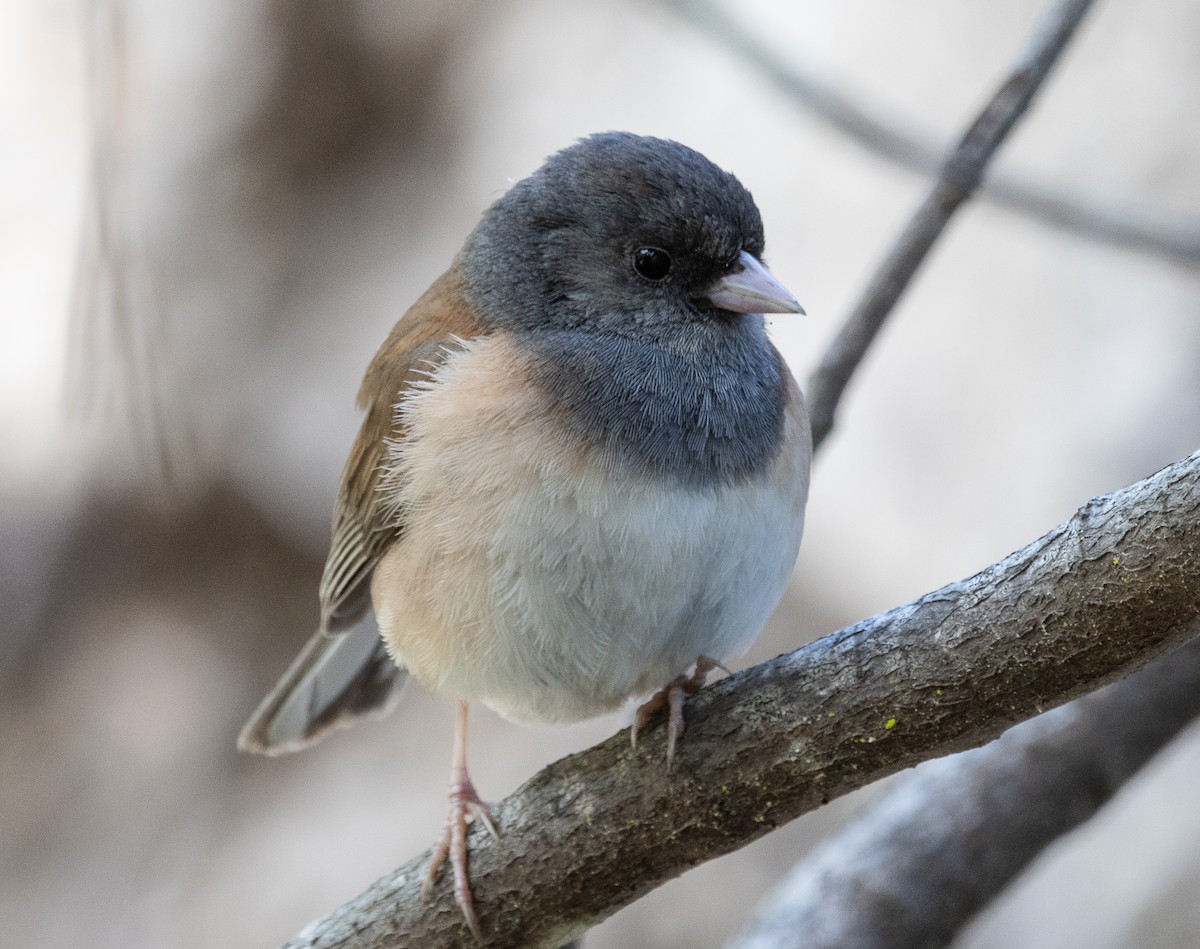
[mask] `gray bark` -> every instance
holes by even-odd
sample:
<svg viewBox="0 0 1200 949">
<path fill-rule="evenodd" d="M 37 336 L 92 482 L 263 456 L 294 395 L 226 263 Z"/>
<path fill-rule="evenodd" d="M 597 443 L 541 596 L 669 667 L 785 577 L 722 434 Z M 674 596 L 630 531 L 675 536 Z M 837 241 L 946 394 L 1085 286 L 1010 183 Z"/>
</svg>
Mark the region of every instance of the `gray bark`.
<svg viewBox="0 0 1200 949">
<path fill-rule="evenodd" d="M 1015 727 L 988 746 L 928 763 L 897 781 L 863 813 L 811 854 L 770 898 L 743 935 L 729 944 L 732 949 L 925 949 L 950 945 L 964 926 L 1051 842 L 1089 819 L 1134 774 L 1200 713 L 1200 640 L 1193 640 L 1124 680 Z M 1200 634 L 1200 623 L 1193 623 L 1193 635 Z"/>
</svg>

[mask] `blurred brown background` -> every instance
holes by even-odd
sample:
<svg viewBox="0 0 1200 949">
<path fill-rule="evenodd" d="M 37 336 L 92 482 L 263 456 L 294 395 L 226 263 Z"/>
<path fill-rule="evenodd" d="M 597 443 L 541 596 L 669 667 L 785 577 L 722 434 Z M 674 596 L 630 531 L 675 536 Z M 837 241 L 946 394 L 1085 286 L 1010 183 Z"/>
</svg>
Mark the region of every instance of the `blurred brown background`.
<svg viewBox="0 0 1200 949">
<path fill-rule="evenodd" d="M 566 0 L 150 3 L 114 0 L 6 0 L 0 13 L 0 627 L 0 943 L 20 948 L 263 947 L 277 944 L 434 840 L 443 818 L 451 710 L 411 687 L 394 717 L 350 730 L 302 756 L 272 761 L 235 754 L 236 729 L 312 629 L 331 498 L 358 421 L 352 401 L 362 370 L 389 326 L 446 265 L 484 206 L 550 152 L 591 131 L 619 128 L 681 139 L 737 173 L 764 209 L 771 266 L 813 315 L 775 320 L 775 335 L 801 381 L 924 188 L 922 181 L 849 143 L 671 12 L 657 5 Z M 756 661 L 974 571 L 1039 535 L 1092 496 L 1134 480 L 1200 445 L 1200 280 L 1194 267 L 1085 240 L 979 203 L 954 223 L 868 360 L 816 471 L 806 539 L 792 590 L 747 661 Z M 1200 215 L 1200 4 L 1186 0 L 1100 4 L 999 165 L 1074 193 Z M 1182 947 L 1200 944 L 1200 731 L 1179 741 L 1092 823 L 1048 853 L 962 940 L 963 947 Z M 961 127 L 1022 47 L 1043 3 L 752 1 L 736 12 L 777 50 L 940 141 Z M 881 789 L 869 789 L 667 886 L 591 933 L 587 947 L 718 947 L 787 866 Z M 611 733 L 621 716 L 572 729 L 519 728 L 482 711 L 473 720 L 473 774 L 484 796 L 503 797 L 545 763 Z"/>
</svg>

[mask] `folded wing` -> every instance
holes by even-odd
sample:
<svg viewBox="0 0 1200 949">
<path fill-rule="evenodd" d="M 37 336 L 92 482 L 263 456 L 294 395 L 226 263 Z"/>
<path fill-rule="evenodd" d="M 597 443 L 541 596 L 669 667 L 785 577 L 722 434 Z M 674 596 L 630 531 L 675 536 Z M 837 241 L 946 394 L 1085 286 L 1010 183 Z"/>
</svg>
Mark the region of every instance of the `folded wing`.
<svg viewBox="0 0 1200 949">
<path fill-rule="evenodd" d="M 387 548 L 404 537 L 404 511 L 393 508 L 381 486 L 381 475 L 388 458 L 388 443 L 403 439 L 406 434 L 394 411 L 404 392 L 422 380 L 456 341 L 476 338 L 482 332 L 463 296 L 457 267 L 450 268 L 402 317 L 372 360 L 358 394 L 358 405 L 367 413 L 344 470 L 333 517 L 332 540 L 319 589 L 320 621 L 318 630 L 244 726 L 237 743 L 240 749 L 274 755 L 299 750 L 331 730 L 367 713 L 385 713 L 391 707 L 405 677 L 387 655 L 370 612 L 370 580 L 375 567 Z"/>
</svg>

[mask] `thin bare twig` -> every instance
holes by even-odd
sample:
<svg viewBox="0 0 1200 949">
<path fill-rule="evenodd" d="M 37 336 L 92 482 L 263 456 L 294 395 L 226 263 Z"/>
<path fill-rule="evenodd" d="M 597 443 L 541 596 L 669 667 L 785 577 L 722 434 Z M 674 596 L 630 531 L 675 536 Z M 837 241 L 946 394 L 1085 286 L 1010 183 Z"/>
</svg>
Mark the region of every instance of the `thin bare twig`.
<svg viewBox="0 0 1200 949">
<path fill-rule="evenodd" d="M 932 137 L 915 133 L 891 117 L 776 53 L 744 24 L 712 0 L 662 0 L 667 5 L 786 94 L 789 98 L 868 150 L 913 171 L 927 175 L 939 172 L 944 149 L 932 143 Z M 1105 243 L 1163 257 L 1194 266 L 1200 263 L 1200 220 L 1140 206 L 1114 203 L 1109 199 L 1068 195 L 1057 187 L 1022 176 L 997 173 L 981 186 L 981 197 L 1027 215 L 1053 227 Z"/>
<path fill-rule="evenodd" d="M 809 379 L 808 394 L 814 446 L 819 446 L 833 428 L 835 408 L 852 375 L 889 314 L 957 209 L 976 191 L 988 162 L 1028 107 L 1089 8 L 1093 0 L 1059 0 L 1042 23 L 1028 51 L 1019 59 L 1006 79 L 945 160 L 932 191 L 910 221 L 887 257 L 869 282 L 857 304 Z"/>
</svg>

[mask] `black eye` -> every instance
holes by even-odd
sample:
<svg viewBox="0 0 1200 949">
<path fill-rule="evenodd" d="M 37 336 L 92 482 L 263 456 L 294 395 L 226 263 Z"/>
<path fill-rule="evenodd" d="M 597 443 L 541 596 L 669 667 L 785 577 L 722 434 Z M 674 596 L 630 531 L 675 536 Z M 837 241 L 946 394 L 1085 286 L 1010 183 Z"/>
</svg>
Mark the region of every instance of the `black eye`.
<svg viewBox="0 0 1200 949">
<path fill-rule="evenodd" d="M 670 269 L 671 263 L 671 257 L 666 251 L 653 247 L 639 247 L 634 254 L 634 268 L 642 276 L 651 280 L 660 280 L 666 276 Z"/>
</svg>

